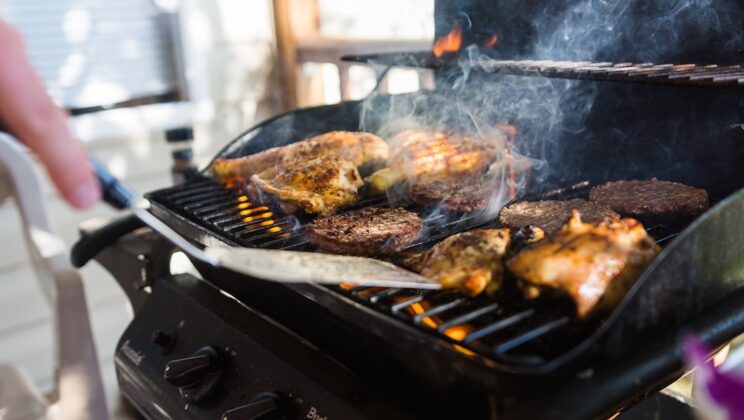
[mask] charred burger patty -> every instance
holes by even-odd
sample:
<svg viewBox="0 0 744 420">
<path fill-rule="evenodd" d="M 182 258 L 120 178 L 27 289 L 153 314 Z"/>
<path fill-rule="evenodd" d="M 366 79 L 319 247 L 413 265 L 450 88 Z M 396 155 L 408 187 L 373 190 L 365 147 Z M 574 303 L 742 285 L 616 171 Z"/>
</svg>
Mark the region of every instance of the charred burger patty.
<svg viewBox="0 0 744 420">
<path fill-rule="evenodd" d="M 316 219 L 307 226 L 306 235 L 309 242 L 324 250 L 336 253 L 355 255 L 386 255 L 396 253 L 416 240 L 421 234 L 423 227 L 423 223 L 420 217 L 414 213 L 401 208 L 378 208 L 370 207 L 341 214 Z"/>
<path fill-rule="evenodd" d="M 637 217 L 682 218 L 690 218 L 698 216 L 707 210 L 709 206 L 708 193 L 704 190 L 673 182 L 654 179 L 648 180 L 638 180 L 610 182 L 591 188 L 589 195 L 590 200 L 596 203 L 608 206 L 620 214 Z"/>
<path fill-rule="evenodd" d="M 477 183 L 471 183 L 437 180 L 415 184 L 411 187 L 410 196 L 412 201 L 420 205 L 436 204 L 449 211 L 466 213 L 485 209 L 488 203 L 489 191 Z"/>
<path fill-rule="evenodd" d="M 518 229 L 527 225 L 535 226 L 544 230 L 546 234 L 551 234 L 559 230 L 564 223 L 572 216 L 572 210 L 578 210 L 583 220 L 588 223 L 598 224 L 604 221 L 613 221 L 619 219 L 619 215 L 608 206 L 581 199 L 572 199 L 561 201 L 547 200 L 518 202 L 503 208 L 499 214 L 499 221 L 503 226 L 513 229 Z"/>
</svg>

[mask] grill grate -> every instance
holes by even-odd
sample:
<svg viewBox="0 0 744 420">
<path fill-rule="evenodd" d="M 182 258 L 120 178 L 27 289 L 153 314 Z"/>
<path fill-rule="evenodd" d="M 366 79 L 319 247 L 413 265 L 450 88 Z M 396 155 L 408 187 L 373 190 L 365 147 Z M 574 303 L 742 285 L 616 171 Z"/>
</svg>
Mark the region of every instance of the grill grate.
<svg viewBox="0 0 744 420">
<path fill-rule="evenodd" d="M 355 300 L 450 342 L 456 350 L 467 355 L 477 354 L 511 363 L 542 364 L 564 353 L 592 332 L 600 320 L 582 321 L 575 319 L 573 303 L 559 297 L 542 297 L 534 301 L 524 301 L 513 282 L 505 282 L 504 289 L 494 297 L 482 296 L 471 298 L 454 291 L 425 291 L 391 288 L 341 286 L 331 288 Z M 212 231 L 218 236 L 242 246 L 281 249 L 304 250 L 310 248 L 304 237 L 304 229 L 307 219 L 287 214 L 271 203 L 253 201 L 240 190 L 227 188 L 211 179 L 155 192 L 149 196 L 151 200 Z M 413 245 L 408 249 L 424 248 L 453 233 L 485 225 L 485 221 L 475 217 L 461 219 L 443 214 L 427 214 L 425 209 L 420 209 L 422 217 L 428 220 L 426 239 Z M 568 198 L 585 193 L 589 186 L 586 181 L 567 188 L 550 191 L 533 198 Z M 647 228 L 660 244 L 668 241 L 676 235 L 676 231 L 660 225 Z M 357 207 L 387 204 L 385 198 L 372 198 L 358 203 Z"/>
<path fill-rule="evenodd" d="M 300 216 L 289 215 L 276 205 L 268 202 L 253 202 L 241 189 L 227 188 L 213 180 L 204 180 L 155 193 L 150 197 L 154 202 L 159 203 L 236 244 L 248 247 L 301 250 L 309 247 L 304 235 L 305 225 L 310 219 Z M 472 228 L 483 223 L 482 219 L 475 216 L 465 217 L 437 212 L 423 208 L 417 212 L 425 220 L 424 233 L 425 240 L 411 244 L 407 249 L 414 249 L 434 240 L 440 239 L 459 231 Z M 386 197 L 372 197 L 359 201 L 353 208 L 388 205 Z"/>
<path fill-rule="evenodd" d="M 617 63 L 606 62 L 535 60 L 484 60 L 478 62 L 478 67 L 495 74 L 603 81 L 696 86 L 737 88 L 744 87 L 744 65 L 692 64 Z M 458 66 L 458 61 L 434 57 L 430 52 L 413 52 L 402 54 L 398 53 L 363 55 L 350 55 L 342 58 L 347 61 L 364 62 L 393 66 L 444 69 Z"/>
</svg>

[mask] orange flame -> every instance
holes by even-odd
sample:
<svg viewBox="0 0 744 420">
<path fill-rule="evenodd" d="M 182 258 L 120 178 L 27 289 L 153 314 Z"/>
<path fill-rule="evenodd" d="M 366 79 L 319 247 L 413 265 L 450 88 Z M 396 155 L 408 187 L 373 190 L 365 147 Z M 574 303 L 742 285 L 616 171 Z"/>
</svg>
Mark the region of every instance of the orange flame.
<svg viewBox="0 0 744 420">
<path fill-rule="evenodd" d="M 456 21 L 452 29 L 448 34 L 441 37 L 435 42 L 432 49 L 433 53 L 436 57 L 441 57 L 446 52 L 456 52 L 460 50 L 462 39 L 462 31 L 459 22 Z"/>
<path fill-rule="evenodd" d="M 495 46 L 499 42 L 499 38 L 497 34 L 494 34 L 486 40 L 482 45 L 486 48 L 491 48 Z"/>
<path fill-rule="evenodd" d="M 468 325 L 458 325 L 446 329 L 443 333 L 447 336 L 457 341 L 461 341 L 469 334 L 473 331 L 473 328 Z"/>
<path fill-rule="evenodd" d="M 420 303 L 413 303 L 409 307 L 415 315 L 419 315 L 424 313 L 427 309 Z M 425 317 L 420 320 L 423 324 L 430 328 L 436 328 L 440 323 L 430 317 Z"/>
</svg>

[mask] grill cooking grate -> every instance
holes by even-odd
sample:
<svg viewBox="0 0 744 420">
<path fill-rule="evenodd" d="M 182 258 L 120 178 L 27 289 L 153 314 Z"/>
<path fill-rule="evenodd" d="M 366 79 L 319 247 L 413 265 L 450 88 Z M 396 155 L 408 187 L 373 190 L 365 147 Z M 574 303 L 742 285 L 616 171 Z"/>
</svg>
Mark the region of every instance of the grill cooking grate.
<svg viewBox="0 0 744 420">
<path fill-rule="evenodd" d="M 150 198 L 154 201 L 207 228 L 225 238 L 241 246 L 274 249 L 302 250 L 309 247 L 304 235 L 305 225 L 310 219 L 306 217 L 290 215 L 286 213 L 276 205 L 268 202 L 254 202 L 240 189 L 227 188 L 212 180 L 204 180 L 153 194 Z M 430 211 L 425 208 L 419 210 L 419 215 L 425 220 L 424 233 L 426 240 L 412 244 L 407 248 L 412 249 L 455 233 L 482 224 L 482 220 L 476 216 L 464 217 Z M 374 206 L 387 206 L 387 199 L 383 196 L 363 199 L 351 208 L 358 208 Z"/>
<path fill-rule="evenodd" d="M 538 365 L 552 360 L 571 348 L 593 331 L 600 320 L 582 321 L 575 319 L 573 304 L 568 299 L 546 296 L 533 301 L 524 301 L 513 282 L 508 281 L 496 296 L 482 296 L 471 298 L 454 291 L 425 291 L 391 288 L 341 286 L 331 288 L 355 300 L 441 338 L 451 344 L 455 350 L 467 355 L 477 354 L 512 364 Z M 208 229 L 220 237 L 241 246 L 279 249 L 306 250 L 310 247 L 304 237 L 305 218 L 287 214 L 271 203 L 254 202 L 239 189 L 227 188 L 211 179 L 154 192 L 149 197 L 154 204 L 159 204 Z M 444 214 L 427 214 L 425 208 L 420 214 L 428 220 L 426 240 L 415 244 L 408 248 L 424 248 L 451 234 L 484 225 L 484 221 L 476 218 L 451 218 Z M 583 182 L 567 188 L 544 193 L 535 198 L 569 198 L 586 192 L 589 183 Z M 649 232 L 662 244 L 674 237 L 677 231 L 661 225 L 648 227 Z M 384 196 L 361 201 L 356 207 L 387 205 Z"/>
<path fill-rule="evenodd" d="M 737 88 L 744 87 L 744 65 L 692 64 L 617 63 L 605 62 L 588 62 L 541 60 L 484 60 L 477 63 L 478 67 L 495 74 L 603 81 L 700 86 Z M 458 66 L 457 60 L 449 60 L 442 58 L 436 58 L 429 52 L 412 52 L 410 53 L 398 53 L 363 55 L 350 55 L 342 58 L 347 61 L 363 62 L 402 67 L 420 67 L 436 69 L 444 69 Z"/>
</svg>

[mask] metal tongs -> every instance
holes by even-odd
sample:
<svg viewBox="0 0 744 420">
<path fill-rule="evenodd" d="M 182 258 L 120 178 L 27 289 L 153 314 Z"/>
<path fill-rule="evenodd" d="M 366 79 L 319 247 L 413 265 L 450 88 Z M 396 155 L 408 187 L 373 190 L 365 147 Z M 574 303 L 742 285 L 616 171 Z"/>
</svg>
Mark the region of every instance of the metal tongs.
<svg viewBox="0 0 744 420">
<path fill-rule="evenodd" d="M 263 280 L 284 283 L 351 284 L 357 286 L 367 286 L 422 289 L 441 289 L 440 283 L 390 263 L 371 258 L 306 252 L 222 246 L 206 246 L 203 250 L 172 229 L 144 208 L 138 208 L 135 213 L 139 219 L 177 246 L 185 253 L 191 257 L 216 267 L 221 267 L 244 275 Z"/>
</svg>

